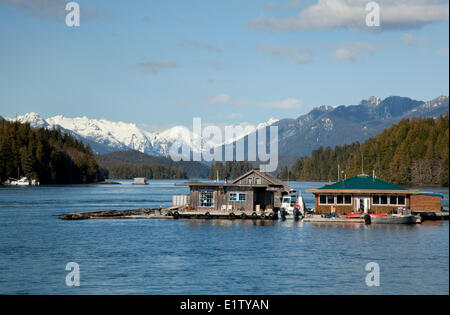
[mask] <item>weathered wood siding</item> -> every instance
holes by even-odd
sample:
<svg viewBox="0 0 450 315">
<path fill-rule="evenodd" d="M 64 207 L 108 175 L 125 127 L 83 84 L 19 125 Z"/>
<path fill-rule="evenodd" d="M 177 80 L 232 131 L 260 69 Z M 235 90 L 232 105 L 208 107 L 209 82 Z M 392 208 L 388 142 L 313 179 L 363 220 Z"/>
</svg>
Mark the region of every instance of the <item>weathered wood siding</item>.
<svg viewBox="0 0 450 315">
<path fill-rule="evenodd" d="M 439 196 L 423 195 L 412 195 L 411 198 L 411 209 L 412 211 L 423 212 L 440 212 L 441 210 L 441 197 Z"/>
<path fill-rule="evenodd" d="M 200 186 L 192 186 L 190 192 L 190 206 L 197 210 L 214 211 L 218 211 L 222 210 L 222 205 L 227 206 L 231 204 L 233 211 L 246 210 L 253 210 L 254 208 L 253 202 L 254 198 L 253 191 L 251 187 L 222 187 Z M 199 199 L 199 195 L 201 191 L 209 192 L 213 193 L 214 201 L 214 205 L 208 208 L 204 207 L 200 207 Z M 234 192 L 239 193 L 246 193 L 247 195 L 246 201 L 230 201 L 230 193 Z"/>
</svg>

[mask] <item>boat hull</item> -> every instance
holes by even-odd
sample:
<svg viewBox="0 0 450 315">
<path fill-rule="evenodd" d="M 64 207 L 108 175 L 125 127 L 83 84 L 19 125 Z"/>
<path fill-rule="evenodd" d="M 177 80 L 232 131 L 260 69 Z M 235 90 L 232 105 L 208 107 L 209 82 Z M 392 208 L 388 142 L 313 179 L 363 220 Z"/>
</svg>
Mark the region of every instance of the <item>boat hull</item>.
<svg viewBox="0 0 450 315">
<path fill-rule="evenodd" d="M 377 217 L 371 217 L 371 223 L 374 224 L 415 224 L 416 222 L 416 217 L 412 215 L 407 215 L 403 216 L 397 216 Z"/>
</svg>

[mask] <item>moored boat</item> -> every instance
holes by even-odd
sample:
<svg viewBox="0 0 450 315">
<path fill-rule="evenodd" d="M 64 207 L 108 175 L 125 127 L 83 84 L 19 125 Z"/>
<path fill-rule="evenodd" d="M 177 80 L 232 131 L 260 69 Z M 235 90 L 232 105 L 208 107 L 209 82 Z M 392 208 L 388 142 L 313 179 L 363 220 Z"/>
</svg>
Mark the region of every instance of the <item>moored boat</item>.
<svg viewBox="0 0 450 315">
<path fill-rule="evenodd" d="M 416 216 L 412 215 L 387 215 L 385 216 L 371 216 L 371 223 L 374 224 L 415 224 L 417 219 L 416 220 Z"/>
</svg>

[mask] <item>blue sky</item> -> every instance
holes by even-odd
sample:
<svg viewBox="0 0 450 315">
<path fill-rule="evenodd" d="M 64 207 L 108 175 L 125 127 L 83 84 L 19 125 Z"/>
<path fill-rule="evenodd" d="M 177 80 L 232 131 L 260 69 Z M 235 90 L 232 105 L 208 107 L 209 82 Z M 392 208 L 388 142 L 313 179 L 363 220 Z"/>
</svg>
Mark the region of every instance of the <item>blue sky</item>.
<svg viewBox="0 0 450 315">
<path fill-rule="evenodd" d="M 365 6 L 369 1 L 358 0 L 284 1 L 181 1 L 131 1 L 80 0 L 81 27 L 69 28 L 65 23 L 64 0 L 0 0 L 0 115 L 9 117 L 35 111 L 45 117 L 61 114 L 69 117 L 84 116 L 144 124 L 155 130 L 177 124 L 192 125 L 192 117 L 201 117 L 204 122 L 221 124 L 258 123 L 273 118 L 296 117 L 319 105 L 356 104 L 372 95 L 384 98 L 395 94 L 425 101 L 448 93 L 449 80 L 448 1 L 432 0 L 379 0 L 381 23 L 379 28 L 368 28 L 365 24 Z"/>
</svg>

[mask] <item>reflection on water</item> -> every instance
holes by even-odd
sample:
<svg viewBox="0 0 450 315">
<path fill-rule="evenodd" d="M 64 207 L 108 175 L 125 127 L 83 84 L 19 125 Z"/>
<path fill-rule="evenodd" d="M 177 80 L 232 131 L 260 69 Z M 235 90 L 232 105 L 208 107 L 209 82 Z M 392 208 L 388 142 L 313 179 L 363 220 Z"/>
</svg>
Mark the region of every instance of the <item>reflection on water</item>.
<svg viewBox="0 0 450 315">
<path fill-rule="evenodd" d="M 311 223 L 294 221 L 212 220 L 114 220 L 60 221 L 53 214 L 81 211 L 165 207 L 171 204 L 171 195 L 187 193 L 187 187 L 174 187 L 174 181 L 151 181 L 149 186 L 134 186 L 127 181 L 122 185 L 45 186 L 33 188 L 0 187 L 0 293 L 85 294 L 326 294 L 346 293 L 353 294 L 388 294 L 449 293 L 449 287 L 449 227 L 448 222 L 427 222 L 419 226 Z M 81 286 L 77 288 L 65 287 L 66 263 L 74 261 L 81 266 Z M 378 262 L 381 268 L 381 286 L 368 288 L 365 283 L 366 272 L 364 268 L 368 262 Z M 289 183 L 297 189 L 303 191 L 308 188 L 320 187 L 322 183 Z M 304 193 L 304 197 L 309 207 L 314 205 L 313 195 Z"/>
</svg>

